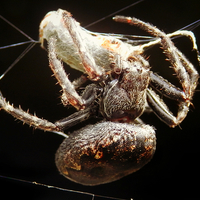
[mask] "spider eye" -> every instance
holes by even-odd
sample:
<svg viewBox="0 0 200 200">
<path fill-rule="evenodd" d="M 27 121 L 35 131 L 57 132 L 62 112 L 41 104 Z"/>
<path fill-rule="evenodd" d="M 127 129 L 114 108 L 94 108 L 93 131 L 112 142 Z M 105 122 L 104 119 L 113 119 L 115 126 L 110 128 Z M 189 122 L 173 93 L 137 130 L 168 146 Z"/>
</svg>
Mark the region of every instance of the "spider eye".
<svg viewBox="0 0 200 200">
<path fill-rule="evenodd" d="M 138 170 L 150 161 L 155 151 L 156 141 L 154 129 L 147 125 L 132 125 L 123 123 L 103 122 L 93 125 L 89 125 L 82 129 L 73 133 L 63 141 L 56 154 L 56 164 L 59 170 L 66 178 L 84 185 L 96 185 L 111 182 L 119 179 Z"/>
</svg>

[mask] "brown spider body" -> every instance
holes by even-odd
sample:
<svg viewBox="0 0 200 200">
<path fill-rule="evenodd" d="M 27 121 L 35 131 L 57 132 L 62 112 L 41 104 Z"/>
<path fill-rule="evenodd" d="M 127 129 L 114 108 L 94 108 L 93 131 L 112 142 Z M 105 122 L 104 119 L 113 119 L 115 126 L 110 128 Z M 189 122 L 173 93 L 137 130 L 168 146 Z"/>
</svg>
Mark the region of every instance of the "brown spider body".
<svg viewBox="0 0 200 200">
<path fill-rule="evenodd" d="M 115 123 L 107 121 L 107 122 L 98 123 L 94 125 L 88 125 L 81 129 L 70 134 L 69 138 L 66 138 L 60 146 L 56 154 L 56 164 L 61 174 L 73 181 L 86 185 L 96 185 L 111 182 L 119 179 L 138 170 L 150 161 L 154 154 L 156 147 L 156 139 L 154 129 L 147 125 L 140 126 L 138 125 L 132 126 L 131 124 L 123 123 Z"/>
<path fill-rule="evenodd" d="M 151 160 L 154 154 L 156 147 L 156 143 L 155 130 L 150 125 L 146 125 L 138 118 L 145 112 L 151 110 L 164 122 L 170 127 L 174 127 L 180 124 L 187 115 L 191 101 L 197 85 L 198 77 L 197 71 L 187 58 L 176 48 L 170 38 L 176 36 L 182 35 L 190 38 L 194 49 L 198 52 L 195 38 L 192 32 L 188 31 L 182 30 L 169 34 L 165 34 L 157 28 L 149 24 L 135 18 L 116 16 L 115 21 L 135 25 L 151 34 L 155 39 L 141 45 L 134 46 L 120 40 L 115 36 L 108 35 L 90 32 L 84 29 L 74 20 L 69 12 L 59 9 L 60 10 L 48 13 L 42 21 L 40 25 L 40 39 L 42 47 L 45 39 L 48 44 L 49 59 L 50 67 L 62 89 L 62 102 L 64 106 L 72 104 L 78 111 L 71 115 L 54 123 L 41 119 L 11 105 L 0 94 L 0 108 L 12 115 L 23 122 L 46 131 L 54 132 L 62 135 L 66 138 L 60 146 L 56 154 L 56 164 L 61 174 L 73 181 L 86 185 L 97 185 L 114 181 L 138 170 Z M 153 46 L 160 43 L 183 89 L 181 89 L 170 83 L 162 77 L 150 71 L 149 63 L 142 55 L 148 47 Z M 95 124 L 86 126 L 68 135 L 64 134 L 64 130 L 81 122 L 91 117 L 96 117 L 96 113 L 105 119 Z M 78 79 L 72 82 L 69 79 L 60 60 L 59 59 L 85 74 Z M 157 92 L 161 93 L 168 98 L 178 102 L 179 109 L 175 117 Z M 76 90 L 89 79 L 92 82 L 85 89 L 81 96 Z"/>
<path fill-rule="evenodd" d="M 120 75 L 114 74 L 115 79 L 108 83 L 104 90 L 104 94 L 101 103 L 101 111 L 102 115 L 109 120 L 114 121 L 120 121 L 124 122 L 133 121 L 142 114 L 145 108 L 146 102 L 146 90 L 149 85 L 150 79 L 150 71 L 148 61 L 147 63 L 141 55 L 136 57 L 130 57 L 128 62 L 121 60 L 120 66 L 121 70 Z M 113 67 L 119 67 L 118 65 Z"/>
</svg>

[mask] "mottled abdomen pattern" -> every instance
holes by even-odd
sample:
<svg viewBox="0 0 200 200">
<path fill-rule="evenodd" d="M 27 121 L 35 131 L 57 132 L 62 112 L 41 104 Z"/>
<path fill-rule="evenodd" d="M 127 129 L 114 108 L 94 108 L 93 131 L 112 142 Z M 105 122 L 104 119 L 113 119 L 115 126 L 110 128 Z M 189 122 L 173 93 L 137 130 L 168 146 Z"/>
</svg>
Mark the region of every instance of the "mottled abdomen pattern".
<svg viewBox="0 0 200 200">
<path fill-rule="evenodd" d="M 68 139 L 67 137 L 60 146 L 56 154 L 56 164 L 61 174 L 67 178 L 81 184 L 88 185 L 96 185 L 111 182 L 119 179 L 138 170 L 151 160 L 156 148 L 156 140 L 154 128 L 148 125 L 134 125 L 123 123 L 116 123 L 107 121 L 87 126 L 70 134 Z"/>
</svg>

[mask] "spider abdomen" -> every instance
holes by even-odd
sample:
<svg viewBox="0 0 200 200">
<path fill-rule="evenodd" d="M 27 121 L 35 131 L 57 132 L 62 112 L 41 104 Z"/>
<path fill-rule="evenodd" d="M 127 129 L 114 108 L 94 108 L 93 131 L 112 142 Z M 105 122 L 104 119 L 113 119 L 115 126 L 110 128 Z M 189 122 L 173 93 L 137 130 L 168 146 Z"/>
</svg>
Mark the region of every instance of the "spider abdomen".
<svg viewBox="0 0 200 200">
<path fill-rule="evenodd" d="M 89 125 L 79 130 L 74 132 L 67 138 L 63 142 L 60 146 L 56 154 L 56 164 L 61 174 L 67 178 L 84 185 L 96 185 L 111 182 L 119 179 L 138 170 L 151 160 L 156 148 L 156 138 L 154 129 L 148 125 L 134 125 L 122 123 L 107 122 L 104 122 L 93 125 Z"/>
</svg>

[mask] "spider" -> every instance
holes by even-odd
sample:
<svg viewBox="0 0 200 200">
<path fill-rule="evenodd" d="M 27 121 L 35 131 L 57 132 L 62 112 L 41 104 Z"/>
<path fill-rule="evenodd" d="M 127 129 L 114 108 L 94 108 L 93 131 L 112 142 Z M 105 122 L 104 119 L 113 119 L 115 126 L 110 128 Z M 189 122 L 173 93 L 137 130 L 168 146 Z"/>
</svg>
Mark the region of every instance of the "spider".
<svg viewBox="0 0 200 200">
<path fill-rule="evenodd" d="M 13 106 L 0 93 L 0 108 L 27 124 L 40 129 L 60 134 L 65 137 L 63 142 L 57 151 L 55 159 L 56 165 L 61 174 L 73 181 L 85 185 L 96 185 L 111 182 L 119 179 L 138 170 L 150 161 L 154 154 L 156 149 L 156 143 L 155 128 L 149 125 L 145 125 L 139 117 L 145 112 L 151 110 L 165 123 L 170 127 L 174 127 L 180 124 L 187 115 L 195 89 L 197 85 L 199 75 L 194 67 L 190 62 L 174 45 L 170 38 L 183 35 L 191 39 L 193 46 L 197 53 L 197 59 L 200 60 L 194 34 L 190 31 L 182 30 L 177 31 L 170 34 L 166 34 L 154 26 L 132 17 L 117 16 L 113 18 L 116 22 L 126 23 L 137 26 L 156 38 L 141 45 L 133 45 L 127 40 L 125 43 L 123 36 L 95 33 L 82 28 L 75 20 L 70 13 L 64 10 L 59 9 L 48 13 L 40 23 L 40 38 L 41 46 L 44 47 L 44 41 L 47 41 L 48 45 L 49 63 L 54 75 L 62 89 L 62 94 L 61 99 L 64 106 L 71 105 L 78 110 L 71 115 L 54 123 L 38 117 Z M 152 72 L 148 61 L 143 55 L 146 49 L 157 44 L 160 44 L 176 75 L 183 89 L 177 87 L 159 75 Z M 67 135 L 63 132 L 68 128 L 88 119 L 97 116 L 101 119 L 95 124 L 90 124 Z M 71 67 L 84 73 L 79 78 L 71 82 L 63 67 L 62 61 L 66 63 Z M 178 102 L 179 108 L 176 116 L 172 113 L 157 92 L 168 98 Z M 77 91 L 88 81 L 92 82 L 87 84 L 84 90 L 81 94 Z"/>
</svg>

